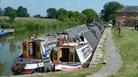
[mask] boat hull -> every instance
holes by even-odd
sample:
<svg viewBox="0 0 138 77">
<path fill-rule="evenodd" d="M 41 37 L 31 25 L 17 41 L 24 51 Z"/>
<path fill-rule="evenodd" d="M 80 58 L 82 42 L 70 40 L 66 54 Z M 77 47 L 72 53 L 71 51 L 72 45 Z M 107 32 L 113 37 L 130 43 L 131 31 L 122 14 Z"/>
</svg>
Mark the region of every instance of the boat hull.
<svg viewBox="0 0 138 77">
<path fill-rule="evenodd" d="M 88 57 L 87 61 L 82 64 L 80 63 L 75 64 L 71 65 L 65 64 L 56 64 L 54 68 L 55 68 L 56 71 L 67 71 L 74 70 L 78 70 L 82 68 L 86 68 L 89 67 L 90 64 L 92 59 L 92 53 L 89 58 Z"/>
<path fill-rule="evenodd" d="M 44 72 L 48 72 L 53 70 L 51 69 L 53 69 L 51 64 L 50 63 L 50 60 L 44 60 L 46 61 L 42 60 L 29 60 L 21 58 L 16 58 L 16 60 L 15 60 L 13 65 L 12 68 L 12 72 L 15 74 L 31 74 L 37 72 L 41 72 L 39 73 Z M 49 65 L 49 70 L 45 70 L 45 66 L 44 68 L 45 64 L 43 64 L 47 62 L 48 63 L 51 65 Z"/>
<path fill-rule="evenodd" d="M 82 64 L 79 64 L 75 66 L 67 65 L 62 64 L 59 64 L 55 65 L 55 70 L 58 71 L 67 71 L 74 70 L 78 70 L 82 68 L 81 65 Z"/>
</svg>

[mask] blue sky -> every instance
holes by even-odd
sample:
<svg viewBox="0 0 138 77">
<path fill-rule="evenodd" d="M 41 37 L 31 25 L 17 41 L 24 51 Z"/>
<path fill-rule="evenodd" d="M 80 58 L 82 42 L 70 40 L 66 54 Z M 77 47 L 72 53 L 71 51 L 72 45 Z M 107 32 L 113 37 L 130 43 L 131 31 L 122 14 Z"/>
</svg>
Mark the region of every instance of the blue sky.
<svg viewBox="0 0 138 77">
<path fill-rule="evenodd" d="M 32 16 L 38 14 L 42 14 L 40 15 L 46 16 L 46 10 L 49 8 L 54 8 L 58 9 L 60 8 L 64 8 L 68 10 L 77 11 L 81 11 L 87 8 L 91 8 L 95 10 L 98 14 L 100 12 L 103 7 L 105 3 L 112 1 L 114 0 L 0 0 L 1 2 L 0 7 L 2 8 L 6 8 L 4 7 L 10 6 L 16 9 L 18 8 L 16 7 L 23 6 L 27 8 L 30 15 Z M 138 0 L 115 0 L 113 1 L 117 1 L 122 4 L 126 6 L 127 5 L 137 5 L 138 7 Z"/>
</svg>

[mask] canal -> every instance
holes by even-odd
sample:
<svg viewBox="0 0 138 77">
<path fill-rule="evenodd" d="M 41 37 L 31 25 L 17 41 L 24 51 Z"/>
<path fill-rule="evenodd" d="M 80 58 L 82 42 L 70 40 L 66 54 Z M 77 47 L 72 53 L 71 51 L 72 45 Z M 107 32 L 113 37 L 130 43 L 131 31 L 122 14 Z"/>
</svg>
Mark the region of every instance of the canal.
<svg viewBox="0 0 138 77">
<path fill-rule="evenodd" d="M 14 39 L 14 36 L 12 35 L 7 35 L 9 36 L 0 37 L 0 76 L 7 76 L 11 74 L 12 74 L 11 71 L 11 67 L 13 63 L 13 60 L 22 52 L 20 52 L 18 47 L 19 41 Z"/>
</svg>

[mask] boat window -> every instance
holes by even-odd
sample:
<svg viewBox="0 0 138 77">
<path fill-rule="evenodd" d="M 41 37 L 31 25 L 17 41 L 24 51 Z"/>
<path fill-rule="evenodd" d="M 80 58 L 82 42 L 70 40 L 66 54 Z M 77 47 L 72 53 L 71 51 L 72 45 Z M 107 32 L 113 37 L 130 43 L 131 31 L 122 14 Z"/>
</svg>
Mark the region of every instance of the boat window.
<svg viewBox="0 0 138 77">
<path fill-rule="evenodd" d="M 82 50 L 82 51 L 84 58 L 87 58 L 90 53 L 89 50 L 89 48 L 87 47 Z"/>
<path fill-rule="evenodd" d="M 43 57 L 46 57 L 47 53 L 47 51 L 48 45 L 46 44 L 44 45 L 42 46 L 44 46 Z"/>
<path fill-rule="evenodd" d="M 33 47 L 31 42 L 29 45 L 29 54 L 32 55 L 33 55 Z"/>
<path fill-rule="evenodd" d="M 54 43 L 43 44 L 45 45 L 43 45 L 45 50 L 43 53 L 44 58 L 45 57 L 52 52 L 54 47 L 55 47 L 56 43 L 52 42 Z"/>
</svg>

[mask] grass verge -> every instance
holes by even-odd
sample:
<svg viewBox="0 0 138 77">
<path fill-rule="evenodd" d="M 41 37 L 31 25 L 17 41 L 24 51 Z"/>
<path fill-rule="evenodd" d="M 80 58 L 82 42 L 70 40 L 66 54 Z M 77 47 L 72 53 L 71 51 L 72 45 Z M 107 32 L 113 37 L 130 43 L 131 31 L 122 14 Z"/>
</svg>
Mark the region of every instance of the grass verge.
<svg viewBox="0 0 138 77">
<path fill-rule="evenodd" d="M 137 60 L 138 56 L 138 31 L 134 31 L 132 28 L 128 27 L 123 27 L 121 33 L 122 37 L 118 37 L 118 32 L 113 30 L 112 29 L 113 39 L 114 41 L 118 48 L 119 48 L 121 56 L 123 61 L 123 65 L 121 69 L 116 73 L 109 77 L 138 77 L 138 58 Z"/>
<path fill-rule="evenodd" d="M 91 67 L 87 68 L 86 68 L 79 70 L 70 71 L 66 71 L 52 72 L 48 73 L 36 74 L 29 77 L 86 77 L 84 76 L 97 72 L 95 71 L 99 71 L 98 70 L 101 66 L 101 64 L 98 64 Z"/>
</svg>

